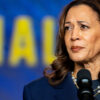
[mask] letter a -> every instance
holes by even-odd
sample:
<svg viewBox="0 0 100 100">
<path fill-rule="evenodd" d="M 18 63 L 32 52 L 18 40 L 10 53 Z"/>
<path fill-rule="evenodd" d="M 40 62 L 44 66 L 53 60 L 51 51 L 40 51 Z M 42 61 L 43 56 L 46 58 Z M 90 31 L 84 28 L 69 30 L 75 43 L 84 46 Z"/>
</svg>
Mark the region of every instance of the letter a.
<svg viewBox="0 0 100 100">
<path fill-rule="evenodd" d="M 20 60 L 23 59 L 25 60 L 27 65 L 31 66 L 35 65 L 37 61 L 35 47 L 35 40 L 32 33 L 33 33 L 32 28 L 32 21 L 29 17 L 21 16 L 22 17 L 18 17 L 15 22 L 14 33 L 12 38 L 12 42 L 11 47 L 10 57 L 9 61 L 11 65 L 15 66 L 15 65 L 19 64 Z"/>
</svg>

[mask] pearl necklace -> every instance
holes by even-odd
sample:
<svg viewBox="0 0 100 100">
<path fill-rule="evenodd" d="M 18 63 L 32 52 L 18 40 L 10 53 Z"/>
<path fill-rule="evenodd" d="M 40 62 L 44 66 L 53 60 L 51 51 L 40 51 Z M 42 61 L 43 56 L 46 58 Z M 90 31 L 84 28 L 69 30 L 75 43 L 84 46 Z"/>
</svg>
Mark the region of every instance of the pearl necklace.
<svg viewBox="0 0 100 100">
<path fill-rule="evenodd" d="M 97 88 L 92 91 L 96 92 L 93 96 L 95 97 L 100 94 L 100 85 L 99 85 L 96 87 Z M 79 89 L 79 86 L 77 84 L 77 78 L 75 78 L 73 72 L 71 72 L 73 83 L 74 81 L 75 86 Z"/>
<path fill-rule="evenodd" d="M 79 89 L 78 85 L 77 84 L 77 78 L 75 78 L 73 72 L 71 73 L 72 75 L 72 79 L 76 87 Z"/>
</svg>

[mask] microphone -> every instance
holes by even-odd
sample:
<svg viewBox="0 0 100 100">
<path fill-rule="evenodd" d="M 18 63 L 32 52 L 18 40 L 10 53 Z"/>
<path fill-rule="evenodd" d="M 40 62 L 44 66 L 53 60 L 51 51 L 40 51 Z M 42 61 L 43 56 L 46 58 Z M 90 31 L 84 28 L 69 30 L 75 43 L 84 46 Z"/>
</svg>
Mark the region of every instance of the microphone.
<svg viewBox="0 0 100 100">
<path fill-rule="evenodd" d="M 80 100 L 94 100 L 93 94 L 92 83 L 91 75 L 89 71 L 85 69 L 81 69 L 77 74 L 77 84 L 79 88 L 78 92 L 78 96 Z"/>
</svg>

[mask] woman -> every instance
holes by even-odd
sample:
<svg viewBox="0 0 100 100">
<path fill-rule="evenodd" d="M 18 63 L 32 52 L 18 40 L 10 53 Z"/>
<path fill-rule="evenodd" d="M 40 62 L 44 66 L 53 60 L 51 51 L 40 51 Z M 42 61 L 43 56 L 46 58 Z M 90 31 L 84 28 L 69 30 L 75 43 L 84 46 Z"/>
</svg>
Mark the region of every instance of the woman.
<svg viewBox="0 0 100 100">
<path fill-rule="evenodd" d="M 99 88 L 97 88 L 100 84 L 99 80 L 100 64 L 100 4 L 99 0 L 75 0 L 65 7 L 63 11 L 60 19 L 59 28 L 59 32 L 57 40 L 58 40 L 56 51 L 56 55 L 57 59 L 51 64 L 51 68 L 45 69 L 44 72 L 45 77 L 42 78 L 36 81 L 32 82 L 26 86 L 25 86 L 24 90 L 24 94 L 23 96 L 24 100 L 78 100 L 77 92 L 78 90 L 77 86 L 73 83 L 76 82 L 71 78 L 73 77 L 77 79 L 77 74 L 79 70 L 84 68 L 89 70 L 91 74 L 92 78 L 93 87 L 94 93 L 94 98 L 97 98 L 95 99 L 100 100 L 100 95 L 98 92 Z M 48 70 L 52 71 L 50 72 L 52 73 L 48 73 Z M 96 88 L 96 92 L 95 90 Z"/>
</svg>

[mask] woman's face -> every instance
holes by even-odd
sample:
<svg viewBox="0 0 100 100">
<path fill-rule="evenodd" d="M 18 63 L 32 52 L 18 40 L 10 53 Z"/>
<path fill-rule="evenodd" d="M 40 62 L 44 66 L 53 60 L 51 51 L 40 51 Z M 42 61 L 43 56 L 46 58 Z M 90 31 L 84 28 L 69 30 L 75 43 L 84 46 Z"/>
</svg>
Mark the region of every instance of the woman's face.
<svg viewBox="0 0 100 100">
<path fill-rule="evenodd" d="M 65 42 L 68 53 L 71 59 L 76 62 L 87 61 L 95 57 L 100 53 L 100 24 L 99 19 L 97 14 L 93 9 L 86 5 L 82 4 L 82 5 L 75 6 L 71 8 L 70 9 L 67 14 L 65 21 Z"/>
</svg>

